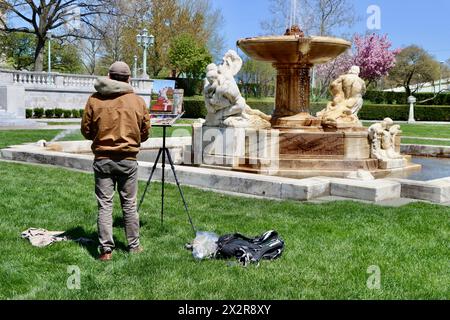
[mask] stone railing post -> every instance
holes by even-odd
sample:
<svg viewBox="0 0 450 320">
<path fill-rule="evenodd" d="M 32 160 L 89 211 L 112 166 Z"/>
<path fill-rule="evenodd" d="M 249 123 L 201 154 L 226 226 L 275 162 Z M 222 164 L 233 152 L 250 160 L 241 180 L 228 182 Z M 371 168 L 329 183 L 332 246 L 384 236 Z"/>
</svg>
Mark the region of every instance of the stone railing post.
<svg viewBox="0 0 450 320">
<path fill-rule="evenodd" d="M 64 76 L 60 74 L 56 74 L 58 75 L 55 75 L 55 81 L 54 85 L 58 88 L 60 88 L 64 87 Z"/>
<path fill-rule="evenodd" d="M 4 85 L 7 84 L 12 84 L 14 83 L 14 79 L 13 78 L 14 74 L 12 72 L 8 71 L 0 70 L 0 84 Z"/>
<path fill-rule="evenodd" d="M 416 122 L 415 118 L 414 105 L 417 101 L 417 100 L 414 96 L 410 96 L 409 98 L 408 96 L 408 102 L 410 105 L 409 117 L 408 122 L 410 124 L 412 124 Z"/>
</svg>

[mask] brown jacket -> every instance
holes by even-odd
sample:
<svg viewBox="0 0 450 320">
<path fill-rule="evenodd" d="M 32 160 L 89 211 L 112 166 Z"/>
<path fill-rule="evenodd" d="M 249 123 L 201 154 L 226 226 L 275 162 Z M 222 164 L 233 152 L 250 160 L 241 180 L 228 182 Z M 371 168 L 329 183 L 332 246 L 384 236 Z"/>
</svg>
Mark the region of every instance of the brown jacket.
<svg viewBox="0 0 450 320">
<path fill-rule="evenodd" d="M 150 118 L 148 110 L 144 100 L 133 92 L 133 88 L 128 83 L 120 82 L 106 78 L 98 78 L 95 83 L 95 88 L 97 92 L 90 97 L 86 105 L 81 126 L 81 131 L 85 138 L 93 141 L 92 148 L 96 159 L 100 159 L 135 160 L 140 148 L 141 143 L 147 140 L 149 136 L 150 124 Z"/>
</svg>

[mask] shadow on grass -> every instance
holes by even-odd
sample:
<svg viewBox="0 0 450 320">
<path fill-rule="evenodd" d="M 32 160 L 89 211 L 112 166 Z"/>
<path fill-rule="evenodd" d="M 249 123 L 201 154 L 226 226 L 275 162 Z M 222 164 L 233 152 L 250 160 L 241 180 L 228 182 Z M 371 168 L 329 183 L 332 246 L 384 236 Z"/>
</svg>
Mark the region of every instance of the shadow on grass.
<svg viewBox="0 0 450 320">
<path fill-rule="evenodd" d="M 65 236 L 71 239 L 75 240 L 81 238 L 85 239 L 87 241 L 79 241 L 78 244 L 86 249 L 89 254 L 95 259 L 98 259 L 100 254 L 98 247 L 99 246 L 98 239 L 98 232 L 88 232 L 82 227 L 75 227 L 65 232 Z M 126 245 L 115 237 L 114 238 L 115 246 L 115 250 L 128 251 L 128 249 Z"/>
</svg>

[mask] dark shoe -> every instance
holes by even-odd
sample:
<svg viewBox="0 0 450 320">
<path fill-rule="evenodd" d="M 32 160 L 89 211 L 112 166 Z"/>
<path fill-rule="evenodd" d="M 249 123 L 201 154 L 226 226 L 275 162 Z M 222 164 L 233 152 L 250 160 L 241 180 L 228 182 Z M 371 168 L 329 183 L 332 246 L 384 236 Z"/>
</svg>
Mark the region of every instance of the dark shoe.
<svg viewBox="0 0 450 320">
<path fill-rule="evenodd" d="M 143 252 L 145 250 L 140 246 L 135 248 L 130 248 L 129 251 L 131 254 L 138 254 Z"/>
<path fill-rule="evenodd" d="M 113 260 L 112 259 L 112 252 L 105 252 L 107 253 L 102 253 L 99 258 L 99 260 L 104 262 L 109 261 Z"/>
</svg>

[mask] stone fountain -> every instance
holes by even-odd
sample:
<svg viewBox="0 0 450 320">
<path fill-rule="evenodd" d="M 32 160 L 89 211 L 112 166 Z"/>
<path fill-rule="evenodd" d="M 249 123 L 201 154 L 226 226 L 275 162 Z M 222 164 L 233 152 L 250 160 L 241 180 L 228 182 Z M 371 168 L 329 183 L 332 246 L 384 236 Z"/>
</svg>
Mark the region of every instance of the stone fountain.
<svg viewBox="0 0 450 320">
<path fill-rule="evenodd" d="M 400 155 L 401 130 L 389 118 L 367 130 L 358 119 L 358 112 L 363 104 L 363 96 L 366 90 L 364 81 L 359 76 L 359 67 L 355 66 L 346 74 L 333 81 L 330 88 L 333 98 L 324 109 L 315 116 L 310 114 L 310 77 L 311 69 L 314 65 L 326 63 L 334 59 L 351 47 L 351 43 L 343 39 L 327 37 L 305 37 L 299 27 L 293 26 L 282 36 L 274 36 L 240 39 L 237 44 L 248 56 L 256 60 L 272 63 L 277 72 L 276 95 L 274 111 L 271 117 L 249 107 L 240 92 L 234 78 L 242 66 L 242 59 L 231 49 L 224 57 L 221 65 L 212 64 L 208 66 L 204 92 L 206 107 L 208 111 L 205 126 L 194 128 L 193 141 L 196 164 L 230 165 L 234 170 L 298 178 L 318 176 L 346 177 L 360 171 L 368 172 L 377 177 L 383 177 L 408 169 L 417 169 L 421 167 L 410 163 L 410 159 Z M 201 160 L 197 154 L 202 151 Z"/>
<path fill-rule="evenodd" d="M 310 115 L 310 70 L 314 65 L 326 63 L 334 59 L 351 47 L 351 43 L 342 39 L 326 37 L 305 37 L 302 31 L 297 26 L 293 26 L 284 36 L 257 37 L 239 40 L 237 44 L 247 55 L 256 60 L 272 63 L 273 67 L 277 70 L 276 93 L 275 111 L 272 117 L 272 125 L 276 128 L 293 128 L 313 125 L 320 126 L 321 122 Z"/>
</svg>

